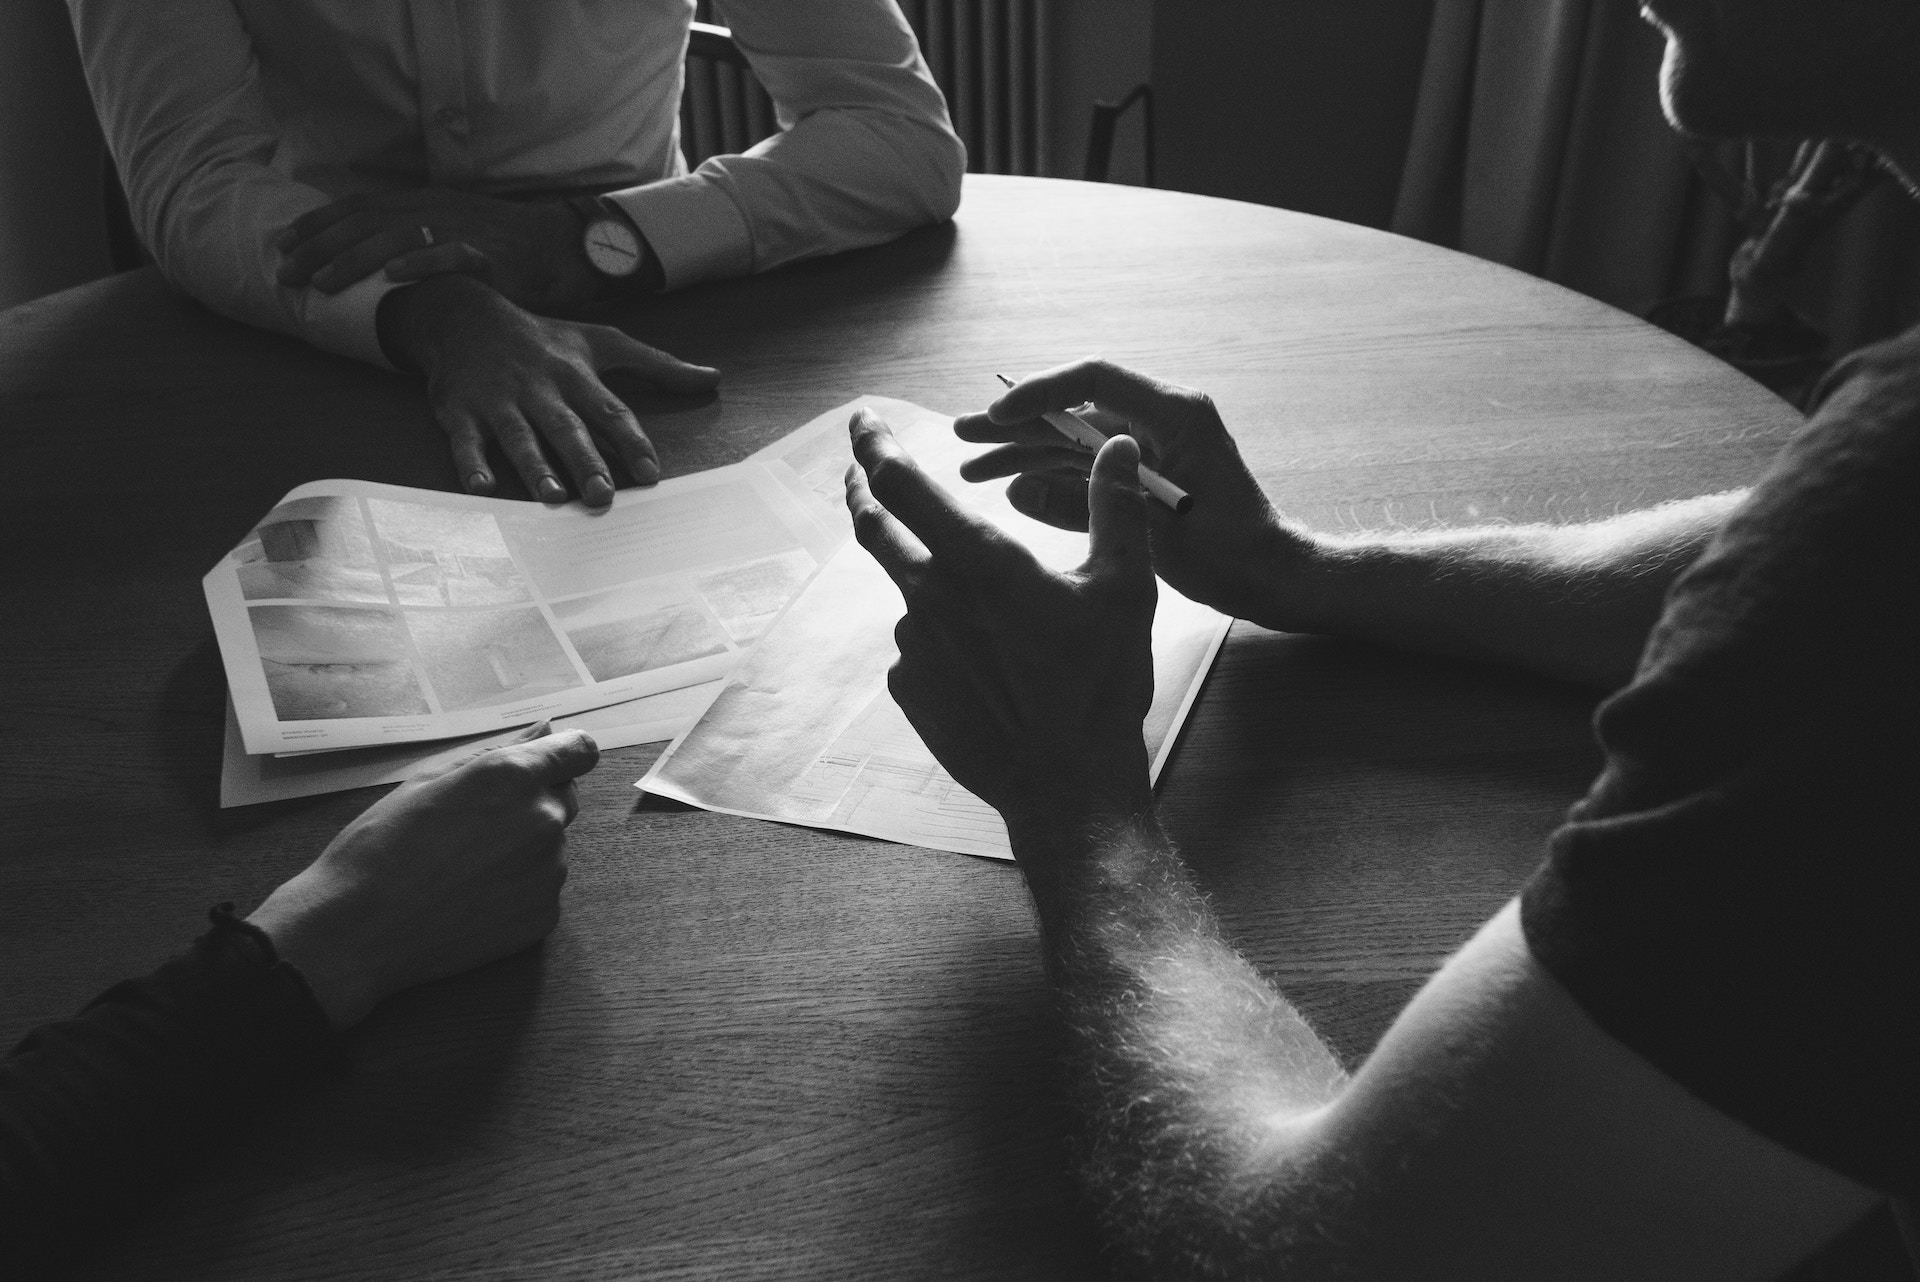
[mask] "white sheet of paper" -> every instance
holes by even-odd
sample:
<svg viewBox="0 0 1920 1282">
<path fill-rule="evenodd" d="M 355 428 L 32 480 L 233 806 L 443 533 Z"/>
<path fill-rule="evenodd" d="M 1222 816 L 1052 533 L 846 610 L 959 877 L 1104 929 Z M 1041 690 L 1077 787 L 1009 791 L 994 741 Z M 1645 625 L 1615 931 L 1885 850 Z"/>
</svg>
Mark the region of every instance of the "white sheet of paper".
<svg viewBox="0 0 1920 1282">
<path fill-rule="evenodd" d="M 747 656 L 698 723 L 671 745 L 636 787 L 708 809 L 750 817 L 847 831 L 940 850 L 1005 859 L 1012 854 L 998 814 L 954 782 L 937 763 L 887 692 L 884 678 L 896 655 L 891 630 L 904 609 L 898 590 L 863 548 L 844 545 Z M 1231 620 L 1162 585 L 1154 628 L 1156 694 L 1143 731 L 1156 780 Z M 953 438 L 950 418 L 904 404 L 873 401 L 917 460 L 951 492 L 1026 543 L 1043 562 L 1061 569 L 1085 559 L 1085 536 L 1048 529 L 1014 512 L 1003 497 L 1004 482 L 975 487 L 959 480 L 958 463 L 976 449 Z M 852 459 L 843 441 L 837 471 Z"/>
<path fill-rule="evenodd" d="M 440 767 L 512 739 L 519 731 L 421 744 L 399 744 L 288 756 L 246 754 L 233 704 L 228 700 L 220 795 L 221 808 L 317 795 L 401 781 L 427 769 Z M 685 732 L 719 693 L 725 682 L 712 681 L 552 720 L 554 730 L 587 729 L 604 750 L 671 739 Z"/>
<path fill-rule="evenodd" d="M 351 481 L 319 481 L 295 488 L 203 582 L 246 750 L 255 754 L 363 747 L 485 733 L 719 679 L 847 535 L 847 526 L 782 455 L 807 446 L 791 437 L 741 463 L 619 494 L 606 514 Z"/>
</svg>

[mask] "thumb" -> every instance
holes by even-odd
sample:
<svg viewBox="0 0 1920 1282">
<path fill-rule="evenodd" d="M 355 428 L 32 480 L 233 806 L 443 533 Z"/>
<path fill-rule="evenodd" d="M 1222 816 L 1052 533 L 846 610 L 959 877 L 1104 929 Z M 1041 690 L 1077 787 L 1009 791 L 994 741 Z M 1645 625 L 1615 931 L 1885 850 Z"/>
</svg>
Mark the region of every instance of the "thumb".
<svg viewBox="0 0 1920 1282">
<path fill-rule="evenodd" d="M 1138 473 L 1140 454 L 1138 443 L 1129 435 L 1112 435 L 1099 450 L 1086 485 L 1090 537 L 1085 571 L 1098 576 L 1151 576 L 1148 512 Z"/>
<path fill-rule="evenodd" d="M 709 391 L 719 384 L 721 374 L 717 369 L 684 361 L 666 352 L 643 343 L 617 329 L 607 326 L 593 326 L 588 331 L 595 367 L 599 370 L 622 369 L 634 371 L 663 390 L 685 393 Z"/>
<path fill-rule="evenodd" d="M 557 786 L 591 771 L 598 762 L 599 748 L 592 736 L 584 730 L 568 730 L 529 741 L 516 747 L 524 755 L 539 779 L 548 786 Z"/>
</svg>

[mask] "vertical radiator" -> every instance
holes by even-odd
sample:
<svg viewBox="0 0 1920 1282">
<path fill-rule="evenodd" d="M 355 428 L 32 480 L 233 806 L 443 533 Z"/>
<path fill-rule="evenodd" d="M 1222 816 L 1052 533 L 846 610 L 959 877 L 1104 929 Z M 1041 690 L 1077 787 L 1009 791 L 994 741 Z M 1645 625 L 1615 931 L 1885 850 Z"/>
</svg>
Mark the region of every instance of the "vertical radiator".
<svg viewBox="0 0 1920 1282">
<path fill-rule="evenodd" d="M 1048 0 L 899 0 L 933 74 L 946 97 L 955 127 L 967 147 L 970 171 L 1028 175 L 1049 172 L 1047 121 L 1053 108 L 1050 93 L 1052 54 L 1046 15 Z M 682 144 L 691 166 L 711 155 L 738 152 L 775 131 L 772 104 L 746 68 L 725 57 L 704 56 L 698 46 L 690 51 L 682 113 Z M 711 0 L 701 0 L 698 21 L 724 21 L 711 13 Z"/>
</svg>

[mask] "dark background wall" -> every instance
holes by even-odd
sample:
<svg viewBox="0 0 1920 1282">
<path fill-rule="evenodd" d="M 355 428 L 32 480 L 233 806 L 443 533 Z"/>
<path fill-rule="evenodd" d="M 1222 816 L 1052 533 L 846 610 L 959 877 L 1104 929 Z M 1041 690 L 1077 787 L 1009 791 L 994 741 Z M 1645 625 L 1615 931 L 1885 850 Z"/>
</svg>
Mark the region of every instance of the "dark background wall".
<svg viewBox="0 0 1920 1282">
<path fill-rule="evenodd" d="M 1417 96 L 1434 0 L 1182 0 L 1155 5 L 1151 55 L 1158 119 L 1158 186 L 1291 208 L 1383 228 L 1391 217 Z"/>
</svg>

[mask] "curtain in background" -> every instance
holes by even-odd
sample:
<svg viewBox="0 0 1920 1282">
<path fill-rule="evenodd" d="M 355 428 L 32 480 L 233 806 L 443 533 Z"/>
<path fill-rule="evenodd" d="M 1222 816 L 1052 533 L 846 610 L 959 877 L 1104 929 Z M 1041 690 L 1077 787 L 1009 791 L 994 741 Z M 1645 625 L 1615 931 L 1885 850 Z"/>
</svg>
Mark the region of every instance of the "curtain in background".
<svg viewBox="0 0 1920 1282">
<path fill-rule="evenodd" d="M 1727 261 L 1740 236 L 1729 211 L 1695 175 L 1684 149 L 1661 115 L 1656 86 L 1663 41 L 1629 6 L 1610 0 L 1436 0 L 1413 127 L 1392 229 L 1531 272 L 1639 314 L 1666 296 L 1725 292 Z M 1868 196 L 1827 233 L 1800 280 L 1795 305 L 1843 351 L 1920 320 L 1920 210 L 1889 184 Z"/>
</svg>

